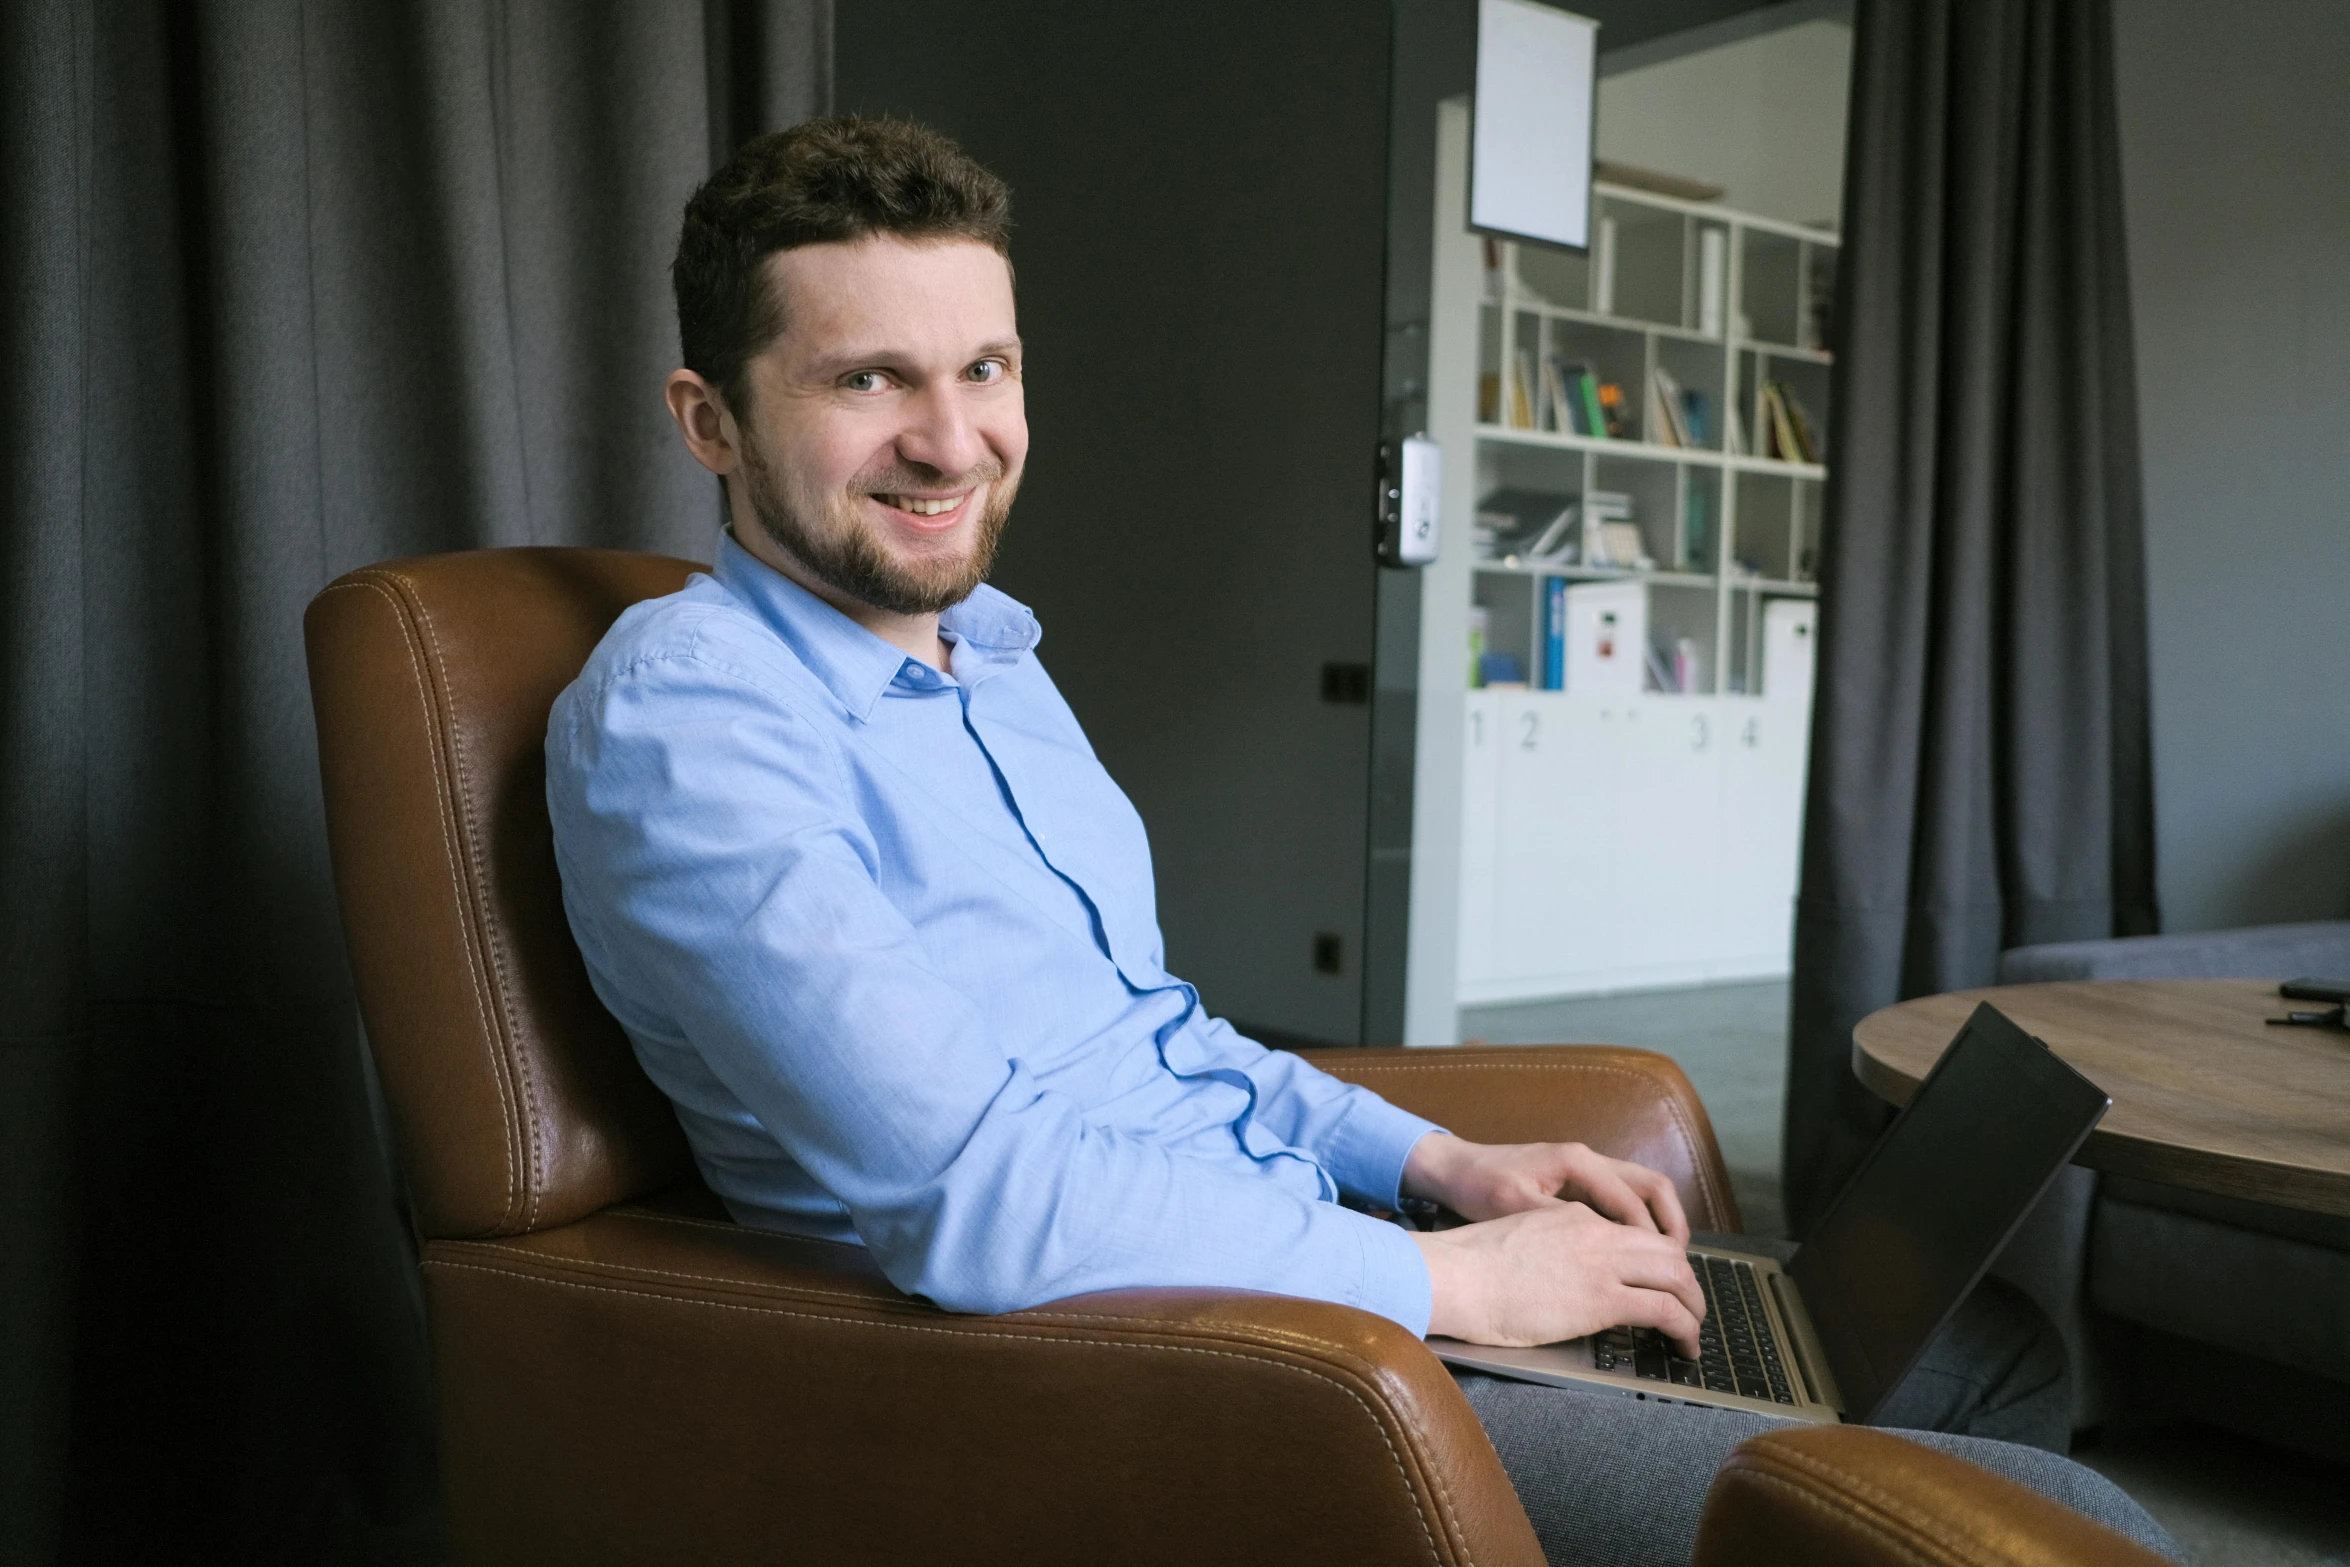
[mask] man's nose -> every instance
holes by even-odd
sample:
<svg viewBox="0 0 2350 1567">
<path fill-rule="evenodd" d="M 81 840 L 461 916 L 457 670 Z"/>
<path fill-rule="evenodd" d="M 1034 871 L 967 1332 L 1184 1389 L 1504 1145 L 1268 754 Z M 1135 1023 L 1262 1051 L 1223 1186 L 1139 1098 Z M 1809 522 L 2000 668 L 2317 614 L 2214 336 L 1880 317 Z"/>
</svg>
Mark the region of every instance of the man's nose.
<svg viewBox="0 0 2350 1567">
<path fill-rule="evenodd" d="M 913 415 L 897 441 L 901 457 L 956 478 L 981 465 L 990 454 L 984 436 L 953 389 L 928 389 L 918 396 L 909 412 Z"/>
</svg>

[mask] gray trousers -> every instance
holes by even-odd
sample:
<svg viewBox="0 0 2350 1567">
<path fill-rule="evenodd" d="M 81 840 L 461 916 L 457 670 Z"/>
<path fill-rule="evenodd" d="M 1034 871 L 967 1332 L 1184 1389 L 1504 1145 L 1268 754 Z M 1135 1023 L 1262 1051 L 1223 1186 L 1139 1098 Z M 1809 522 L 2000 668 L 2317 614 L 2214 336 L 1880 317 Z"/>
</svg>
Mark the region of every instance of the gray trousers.
<svg viewBox="0 0 2350 1567">
<path fill-rule="evenodd" d="M 1689 1561 L 1707 1489 L 1719 1465 L 1742 1440 L 1791 1422 L 1760 1414 L 1654 1402 L 1517 1381 L 1456 1369 L 1453 1373 L 1498 1452 L 1553 1567 L 1679 1567 Z M 2069 1372 L 2060 1337 L 2044 1315 L 2022 1294 L 1994 1278 L 1977 1289 L 1895 1392 L 1875 1423 L 1990 1470 L 2077 1510 L 2175 1560 L 2183 1554 L 2160 1525 L 2110 1481 L 2062 1456 L 2070 1437 Z M 1736 1242 L 1759 1251 L 1766 1247 L 1742 1236 Z"/>
</svg>

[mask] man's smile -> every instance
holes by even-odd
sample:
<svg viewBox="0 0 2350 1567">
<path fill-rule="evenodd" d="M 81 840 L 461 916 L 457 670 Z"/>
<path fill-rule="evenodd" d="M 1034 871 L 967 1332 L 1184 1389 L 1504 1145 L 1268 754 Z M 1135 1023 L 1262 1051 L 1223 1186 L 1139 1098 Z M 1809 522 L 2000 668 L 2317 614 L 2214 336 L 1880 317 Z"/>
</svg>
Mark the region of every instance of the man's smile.
<svg viewBox="0 0 2350 1567">
<path fill-rule="evenodd" d="M 918 527 L 942 528 L 955 519 L 964 504 L 974 492 L 967 490 L 943 496 L 924 496 L 902 493 L 886 493 L 869 496 L 877 503 L 904 516 Z"/>
</svg>

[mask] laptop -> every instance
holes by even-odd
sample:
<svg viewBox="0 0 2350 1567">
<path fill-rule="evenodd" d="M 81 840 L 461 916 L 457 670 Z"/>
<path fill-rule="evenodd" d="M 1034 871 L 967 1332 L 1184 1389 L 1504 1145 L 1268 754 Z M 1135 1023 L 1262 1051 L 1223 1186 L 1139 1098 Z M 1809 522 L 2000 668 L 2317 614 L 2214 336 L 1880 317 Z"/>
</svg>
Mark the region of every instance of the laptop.
<svg viewBox="0 0 2350 1567">
<path fill-rule="evenodd" d="M 1899 1383 L 2112 1103 L 2107 1095 L 1988 1003 L 1980 1005 L 1838 1197 L 1810 1240 L 1786 1263 L 1712 1244 L 1692 1245 L 1689 1258 L 1708 1301 L 1699 1360 L 1687 1360 L 1654 1330 L 1611 1329 L 1584 1338 L 1530 1348 L 1484 1347 L 1432 1336 L 1428 1344 L 1447 1363 L 1507 1377 L 1658 1401 L 1750 1410 L 1813 1423 L 1867 1422 Z"/>
</svg>

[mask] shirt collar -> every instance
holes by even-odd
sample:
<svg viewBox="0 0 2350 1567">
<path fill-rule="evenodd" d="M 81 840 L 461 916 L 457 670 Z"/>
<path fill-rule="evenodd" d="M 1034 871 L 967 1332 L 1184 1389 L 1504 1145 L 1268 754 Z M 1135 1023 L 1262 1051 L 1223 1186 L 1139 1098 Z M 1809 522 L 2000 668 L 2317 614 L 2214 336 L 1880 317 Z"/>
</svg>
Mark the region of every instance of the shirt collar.
<svg viewBox="0 0 2350 1567">
<path fill-rule="evenodd" d="M 726 529 L 721 532 L 713 575 L 775 633 L 852 716 L 863 722 L 905 665 L 915 660 L 746 551 Z M 1042 629 L 1027 607 L 984 583 L 970 597 L 941 614 L 942 635 L 986 655 L 987 672 L 1016 661 L 1040 642 Z"/>
</svg>

